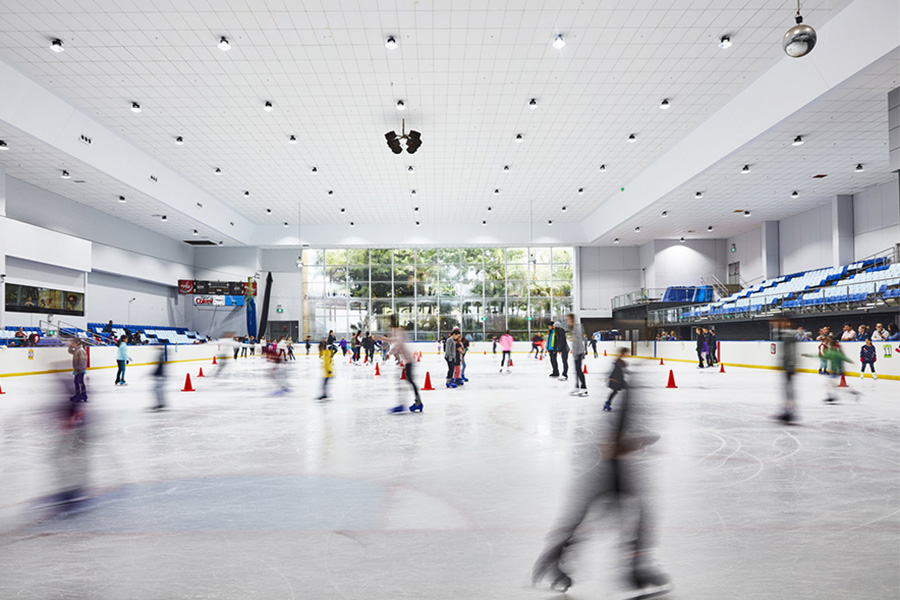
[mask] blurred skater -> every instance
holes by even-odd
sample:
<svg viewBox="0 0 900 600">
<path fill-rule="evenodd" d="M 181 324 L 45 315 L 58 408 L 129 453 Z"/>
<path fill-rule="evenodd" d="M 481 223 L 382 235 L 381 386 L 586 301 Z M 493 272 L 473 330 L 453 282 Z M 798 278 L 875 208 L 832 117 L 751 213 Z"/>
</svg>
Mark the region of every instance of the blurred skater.
<svg viewBox="0 0 900 600">
<path fill-rule="evenodd" d="M 73 402 L 87 402 L 88 399 L 85 382 L 85 377 L 87 365 L 87 354 L 83 342 L 77 339 L 73 339 L 69 344 L 68 351 L 72 356 L 72 363 L 74 379 L 75 394 L 69 400 Z"/>
<path fill-rule="evenodd" d="M 510 364 L 512 361 L 511 356 L 511 352 L 513 344 L 513 338 L 508 329 L 501 336 L 499 341 L 502 352 L 501 358 L 500 373 L 504 372 L 504 365 L 506 369 L 506 373 L 511 373 Z"/>
<path fill-rule="evenodd" d="M 153 373 L 154 383 L 154 392 L 156 399 L 156 404 L 149 410 L 162 410 L 166 407 L 165 396 L 166 372 L 166 351 L 165 348 L 159 352 L 159 359 L 156 367 Z"/>
<path fill-rule="evenodd" d="M 320 401 L 326 401 L 329 399 L 328 392 L 328 384 L 333 376 L 333 360 L 334 354 L 329 348 L 326 340 L 322 339 L 319 345 L 319 356 L 322 361 L 323 371 L 323 378 L 322 393 L 317 399 Z"/>
<path fill-rule="evenodd" d="M 585 461 L 574 468 L 577 474 L 567 506 L 553 530 L 548 534 L 545 548 L 534 565 L 532 583 L 548 585 L 553 591 L 564 592 L 573 584 L 571 577 L 563 568 L 572 548 L 580 541 L 574 536 L 592 508 L 607 507 L 615 509 L 625 540 L 623 557 L 627 571 L 625 583 L 629 589 L 638 590 L 643 594 L 655 594 L 668 591 L 670 578 L 651 563 L 650 515 L 639 485 L 629 464 L 628 455 L 657 441 L 660 436 L 647 432 L 639 433 L 634 428 L 636 406 L 633 385 L 625 391 L 616 418 L 606 427 L 598 427 L 598 438 L 595 445 L 589 445 L 587 451 L 579 450 L 579 461 Z M 619 349 L 619 356 L 625 355 L 625 349 Z"/>
<path fill-rule="evenodd" d="M 786 423 L 793 423 L 796 419 L 796 404 L 793 383 L 793 379 L 796 368 L 796 333 L 791 330 L 791 322 L 786 320 L 773 320 L 773 327 L 774 339 L 781 342 L 781 359 L 779 365 L 784 375 L 784 401 L 783 410 L 776 418 Z"/>
<path fill-rule="evenodd" d="M 572 342 L 571 347 L 573 358 L 575 374 L 575 388 L 571 394 L 581 396 L 587 396 L 588 394 L 584 372 L 583 363 L 586 350 L 584 330 L 581 324 L 575 320 L 575 314 L 568 314 L 566 317 L 572 336 Z"/>
<path fill-rule="evenodd" d="M 625 378 L 625 369 L 627 365 L 624 358 L 627 353 L 626 347 L 620 347 L 614 363 L 613 368 L 608 377 L 608 386 L 611 390 L 610 394 L 603 408 L 604 411 L 608 412 L 612 411 L 612 402 L 615 397 L 620 391 L 625 390 L 627 386 Z"/>
<path fill-rule="evenodd" d="M 414 403 L 408 407 L 410 412 L 422 412 L 423 406 L 419 390 L 415 382 L 415 375 L 414 370 L 415 360 L 407 344 L 407 339 L 406 330 L 398 326 L 396 315 L 391 315 L 391 336 L 385 340 L 389 343 L 390 350 L 390 354 L 394 355 L 403 365 L 406 380 L 412 389 L 414 396 Z M 405 411 L 405 405 L 401 399 L 398 405 L 389 411 L 392 413 L 399 413 Z"/>
</svg>

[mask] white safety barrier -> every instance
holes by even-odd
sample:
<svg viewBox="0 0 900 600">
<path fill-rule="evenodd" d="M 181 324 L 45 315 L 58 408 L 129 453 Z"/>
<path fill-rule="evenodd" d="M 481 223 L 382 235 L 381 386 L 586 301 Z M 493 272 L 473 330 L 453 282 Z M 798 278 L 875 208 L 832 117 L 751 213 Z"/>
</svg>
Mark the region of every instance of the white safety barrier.
<svg viewBox="0 0 900 600">
<path fill-rule="evenodd" d="M 20 348 L 12 348 L 0 349 L 0 377 L 36 374 L 72 370 L 72 358 L 65 347 L 48 347 Z M 167 346 L 167 358 L 169 362 L 211 361 L 219 345 L 213 343 L 209 344 Z M 115 367 L 117 347 L 103 346 L 89 348 L 89 370 Z M 151 364 L 159 362 L 162 350 L 162 346 L 129 346 L 128 351 L 132 366 Z"/>
</svg>

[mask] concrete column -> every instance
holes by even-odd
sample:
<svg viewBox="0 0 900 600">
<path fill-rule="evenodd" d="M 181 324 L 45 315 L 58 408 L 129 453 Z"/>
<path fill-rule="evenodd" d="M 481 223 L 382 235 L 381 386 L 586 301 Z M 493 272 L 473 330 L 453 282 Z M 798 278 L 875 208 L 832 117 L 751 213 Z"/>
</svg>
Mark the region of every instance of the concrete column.
<svg viewBox="0 0 900 600">
<path fill-rule="evenodd" d="M 831 205 L 832 209 L 832 266 L 846 265 L 851 263 L 855 260 L 854 253 L 853 195 L 840 195 L 833 198 Z"/>
<path fill-rule="evenodd" d="M 761 228 L 761 262 L 763 269 L 763 274 L 765 279 L 772 279 L 780 276 L 780 256 L 779 225 L 779 221 L 767 221 L 762 223 Z"/>
</svg>

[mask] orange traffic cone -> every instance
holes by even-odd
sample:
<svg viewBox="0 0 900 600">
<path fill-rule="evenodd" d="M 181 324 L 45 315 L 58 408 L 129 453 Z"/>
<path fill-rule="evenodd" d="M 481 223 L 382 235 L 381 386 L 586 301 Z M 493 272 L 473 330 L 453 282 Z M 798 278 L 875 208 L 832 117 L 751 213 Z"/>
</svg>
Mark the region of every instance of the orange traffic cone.
<svg viewBox="0 0 900 600">
<path fill-rule="evenodd" d="M 838 387 L 842 387 L 844 388 L 849 387 L 847 384 L 844 374 L 843 375 L 842 373 L 840 382 L 838 386 Z"/>
<path fill-rule="evenodd" d="M 404 369 L 402 367 L 400 380 L 407 380 L 405 367 Z"/>
<path fill-rule="evenodd" d="M 213 365 L 216 365 L 217 363 L 216 355 L 215 357 L 214 355 L 212 362 Z"/>
<path fill-rule="evenodd" d="M 424 391 L 434 391 L 435 388 L 432 385 L 431 379 L 430 376 L 430 372 L 426 372 L 426 376 L 424 384 L 422 388 L 420 388 Z"/>
<path fill-rule="evenodd" d="M 364 363 L 362 364 L 367 364 L 368 356 L 367 354 L 364 358 Z"/>
<path fill-rule="evenodd" d="M 605 357 L 607 356 L 607 352 L 604 348 L 604 351 L 603 356 Z"/>
<path fill-rule="evenodd" d="M 541 353 L 539 357 L 539 361 L 542 361 L 543 359 L 543 353 Z"/>
<path fill-rule="evenodd" d="M 421 362 L 421 355 L 417 355 L 417 362 Z"/>
<path fill-rule="evenodd" d="M 587 371 L 586 363 L 583 367 L 583 374 L 588 374 L 588 369 Z"/>
<path fill-rule="evenodd" d="M 190 375 L 191 374 L 187 373 L 186 376 L 184 387 L 181 391 L 184 392 L 191 392 L 195 391 L 193 387 L 192 387 Z"/>
<path fill-rule="evenodd" d="M 2 395 L 6 393 L 2 391 L 2 387 L 0 387 L 0 395 Z"/>
<path fill-rule="evenodd" d="M 203 377 L 204 377 L 202 366 L 199 371 L 198 378 Z"/>
<path fill-rule="evenodd" d="M 672 370 L 670 370 L 668 381 L 666 388 L 677 388 L 677 386 L 675 383 L 674 374 Z"/>
<path fill-rule="evenodd" d="M 661 356 L 659 364 L 660 366 L 664 366 L 664 362 L 662 357 Z"/>
<path fill-rule="evenodd" d="M 512 367 L 513 365 L 513 361 L 511 356 L 510 355 L 509 367 Z"/>
<path fill-rule="evenodd" d="M 379 376 L 381 375 L 380 372 L 379 364 L 376 363 L 375 376 Z"/>
<path fill-rule="evenodd" d="M 724 373 L 726 372 L 724 368 L 724 364 L 722 363 L 720 363 L 720 368 L 719 373 Z"/>
<path fill-rule="evenodd" d="M 484 355 L 487 355 L 487 353 L 488 352 L 484 351 Z"/>
</svg>

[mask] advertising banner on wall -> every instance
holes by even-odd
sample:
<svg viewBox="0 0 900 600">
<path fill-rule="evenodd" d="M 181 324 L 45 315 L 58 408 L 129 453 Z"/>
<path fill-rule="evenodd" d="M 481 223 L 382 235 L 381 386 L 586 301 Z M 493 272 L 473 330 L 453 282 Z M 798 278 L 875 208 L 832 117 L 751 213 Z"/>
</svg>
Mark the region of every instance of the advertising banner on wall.
<svg viewBox="0 0 900 600">
<path fill-rule="evenodd" d="M 196 306 L 234 306 L 239 307 L 244 305 L 244 296 L 224 296 L 202 295 L 195 295 L 192 303 Z"/>
</svg>

